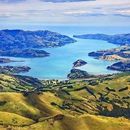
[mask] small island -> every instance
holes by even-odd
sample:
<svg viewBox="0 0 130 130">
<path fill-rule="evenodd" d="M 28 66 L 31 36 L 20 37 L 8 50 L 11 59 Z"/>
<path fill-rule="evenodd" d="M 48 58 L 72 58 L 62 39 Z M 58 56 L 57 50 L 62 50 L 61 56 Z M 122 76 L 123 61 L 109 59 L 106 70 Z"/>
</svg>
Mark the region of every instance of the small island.
<svg viewBox="0 0 130 130">
<path fill-rule="evenodd" d="M 79 67 L 83 66 L 87 64 L 87 62 L 81 59 L 79 59 L 73 63 L 73 68 L 78 67 Z"/>
<path fill-rule="evenodd" d="M 21 73 L 28 72 L 31 68 L 27 66 L 0 66 L 0 73 L 5 74 L 16 74 Z"/>
</svg>

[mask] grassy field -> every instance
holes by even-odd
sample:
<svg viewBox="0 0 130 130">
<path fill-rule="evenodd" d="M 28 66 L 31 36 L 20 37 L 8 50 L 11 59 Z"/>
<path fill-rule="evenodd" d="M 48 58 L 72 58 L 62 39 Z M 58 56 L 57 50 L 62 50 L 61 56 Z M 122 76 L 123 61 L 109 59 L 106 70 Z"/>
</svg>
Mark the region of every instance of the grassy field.
<svg viewBox="0 0 130 130">
<path fill-rule="evenodd" d="M 130 96 L 129 98 L 130 90 L 130 74 L 123 74 L 104 78 L 100 78 L 89 80 L 79 80 L 69 81 L 69 83 L 62 83 L 62 82 L 55 84 L 52 83 L 47 85 L 48 91 L 44 83 L 42 90 L 31 91 L 34 89 L 27 90 L 29 84 L 31 88 L 35 88 L 35 84 L 30 84 L 27 82 L 31 80 L 26 80 L 26 83 L 20 83 L 21 79 L 7 75 L 0 75 L 0 81 L 2 84 L 3 90 L 7 90 L 0 93 L 0 130 L 130 130 Z M 20 92 L 10 89 L 15 82 L 14 86 L 21 85 L 24 91 Z M 45 87 L 46 91 L 44 91 Z"/>
</svg>

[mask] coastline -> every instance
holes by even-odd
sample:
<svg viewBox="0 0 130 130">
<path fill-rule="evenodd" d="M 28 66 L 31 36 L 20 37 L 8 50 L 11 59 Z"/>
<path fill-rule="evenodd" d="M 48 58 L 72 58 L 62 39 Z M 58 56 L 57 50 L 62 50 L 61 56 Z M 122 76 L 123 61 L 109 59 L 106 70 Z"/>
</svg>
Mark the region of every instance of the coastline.
<svg viewBox="0 0 130 130">
<path fill-rule="evenodd" d="M 66 79 L 66 76 L 69 72 L 72 67 L 72 63 L 78 59 L 79 58 L 83 59 L 89 63 L 83 67 L 79 68 L 82 70 L 89 71 L 90 74 L 98 74 L 103 73 L 101 74 L 113 73 L 117 73 L 114 71 L 115 72 L 107 70 L 106 71 L 106 66 L 108 66 L 112 63 L 108 61 L 105 61 L 97 60 L 87 56 L 87 52 L 88 53 L 92 51 L 95 51 L 103 49 L 108 49 L 118 47 L 115 45 L 111 44 L 104 41 L 92 40 L 81 40 L 77 39 L 76 38 L 77 42 L 73 44 L 69 44 L 61 47 L 55 48 L 45 48 L 44 50 L 52 54 L 48 57 L 42 58 L 37 58 L 33 59 L 29 58 L 30 59 L 22 58 L 14 58 L 13 56 L 13 59 L 21 59 L 26 61 L 21 64 L 25 65 L 29 66 L 33 69 L 30 72 L 26 73 L 26 74 L 30 76 L 34 76 L 41 79 Z M 63 27 L 49 27 L 45 29 L 51 30 L 55 32 L 59 32 L 59 33 L 67 35 L 71 37 L 74 33 L 76 31 L 72 31 L 76 29 L 76 27 L 68 27 L 71 28 L 71 31 L 71 32 L 62 26 Z M 80 27 L 75 34 L 77 33 L 78 34 L 90 33 L 94 33 L 99 32 L 95 27 L 88 28 L 82 27 L 80 31 Z M 111 28 L 107 30 L 102 27 L 102 28 L 99 27 L 99 31 L 100 29 L 102 30 L 102 34 L 107 32 L 107 34 L 111 33 L 112 35 L 113 33 L 115 34 L 117 30 L 111 29 Z M 10 63 L 7 65 L 20 65 L 20 63 L 14 62 L 16 63 Z M 118 28 L 118 32 L 123 33 L 124 33 L 124 31 L 123 29 Z M 62 56 L 62 53 L 64 53 L 64 56 Z M 65 60 L 63 59 L 67 59 L 67 63 Z M 38 66 L 38 68 L 36 67 L 34 66 Z M 129 32 L 127 31 L 125 31 L 125 32 Z M 100 63 L 100 67 L 99 65 Z"/>
</svg>

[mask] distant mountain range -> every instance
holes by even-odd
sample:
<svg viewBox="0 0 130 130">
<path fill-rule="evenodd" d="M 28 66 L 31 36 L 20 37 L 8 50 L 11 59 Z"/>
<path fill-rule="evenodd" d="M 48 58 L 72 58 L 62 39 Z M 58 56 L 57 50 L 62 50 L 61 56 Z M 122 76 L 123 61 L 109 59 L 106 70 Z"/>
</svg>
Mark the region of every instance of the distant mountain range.
<svg viewBox="0 0 130 130">
<path fill-rule="evenodd" d="M 47 30 L 43 31 L 31 31 L 15 30 L 1 30 L 0 33 L 0 49 L 16 49 L 21 48 L 19 49 L 31 48 L 48 47 L 52 47 L 63 46 L 63 45 L 75 42 L 75 40 L 67 36 L 59 34 L 60 33 L 52 32 Z"/>
<path fill-rule="evenodd" d="M 130 44 L 130 34 L 121 34 L 113 35 L 99 34 L 84 34 L 82 35 L 74 35 L 74 37 L 84 39 L 88 39 L 103 40 L 114 44 L 123 45 Z"/>
</svg>

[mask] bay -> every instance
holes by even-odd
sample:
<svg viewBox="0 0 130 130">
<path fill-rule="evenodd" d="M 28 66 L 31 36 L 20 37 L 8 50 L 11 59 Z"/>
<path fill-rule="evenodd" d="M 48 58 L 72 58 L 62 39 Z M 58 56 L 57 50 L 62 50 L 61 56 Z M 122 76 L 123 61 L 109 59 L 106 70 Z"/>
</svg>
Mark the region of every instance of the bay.
<svg viewBox="0 0 130 130">
<path fill-rule="evenodd" d="M 117 47 L 117 45 L 112 44 L 105 41 L 96 40 L 80 39 L 76 39 L 77 41 L 76 43 L 72 43 L 61 47 L 53 48 L 44 48 L 42 49 L 52 54 L 48 57 L 42 58 L 18 58 L 12 57 L 12 59 L 17 60 L 24 60 L 24 62 L 15 62 L 7 64 L 8 65 L 12 65 L 16 66 L 21 65 L 26 65 L 30 67 L 32 67 L 31 68 L 30 72 L 24 73 L 23 75 L 33 76 L 34 77 L 42 79 L 66 79 L 67 75 L 72 68 L 72 63 L 78 59 L 82 59 L 85 60 L 88 64 L 82 67 L 79 68 L 83 70 L 84 70 L 91 74 L 105 74 L 118 73 L 115 71 L 111 71 L 106 69 L 107 66 L 112 64 L 112 62 L 108 61 L 98 60 L 88 56 L 88 53 L 94 51 L 108 49 Z M 25 28 L 21 28 L 21 29 L 28 30 L 48 30 L 58 32 L 67 35 L 71 37 L 74 35 L 81 34 L 86 34 L 91 33 L 89 34 L 98 33 L 111 34 L 128 33 L 130 29 L 130 28 L 126 27 L 95 27 L 65 26 L 29 26 Z"/>
</svg>

